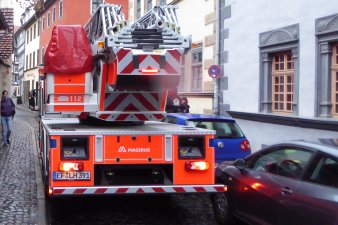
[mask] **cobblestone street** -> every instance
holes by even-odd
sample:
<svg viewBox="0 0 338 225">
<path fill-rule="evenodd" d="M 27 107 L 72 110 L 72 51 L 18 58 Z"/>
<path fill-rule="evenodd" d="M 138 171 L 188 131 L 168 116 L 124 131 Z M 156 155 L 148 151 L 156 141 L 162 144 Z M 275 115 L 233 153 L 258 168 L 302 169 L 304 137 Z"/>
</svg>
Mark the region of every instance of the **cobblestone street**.
<svg viewBox="0 0 338 225">
<path fill-rule="evenodd" d="M 27 224 L 31 225 L 58 224 L 62 225 L 71 224 L 142 224 L 146 225 L 153 224 L 189 224 L 212 225 L 216 224 L 208 196 L 181 195 L 168 197 L 162 196 L 129 196 L 97 198 L 66 199 L 58 201 L 54 201 L 53 204 L 46 203 L 43 195 L 40 169 L 38 160 L 36 140 L 38 128 L 38 117 L 37 112 L 30 111 L 27 107 L 20 105 L 17 110 L 13 124 L 12 143 L 9 147 L 0 149 L 0 225 L 6 225 Z"/>
<path fill-rule="evenodd" d="M 0 224 L 38 224 L 38 202 L 37 193 L 36 170 L 35 171 L 36 163 L 33 158 L 37 157 L 34 139 L 34 131 L 31 125 L 37 126 L 35 112 L 26 112 L 19 109 L 14 119 L 13 125 L 12 142 L 10 146 L 1 148 L 0 153 Z"/>
</svg>

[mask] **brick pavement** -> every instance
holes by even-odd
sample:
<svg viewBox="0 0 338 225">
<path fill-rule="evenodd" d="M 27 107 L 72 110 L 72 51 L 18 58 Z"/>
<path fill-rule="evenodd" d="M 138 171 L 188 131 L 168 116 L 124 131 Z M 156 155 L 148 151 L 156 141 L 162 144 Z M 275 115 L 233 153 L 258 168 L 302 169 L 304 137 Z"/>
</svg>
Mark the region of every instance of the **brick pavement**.
<svg viewBox="0 0 338 225">
<path fill-rule="evenodd" d="M 13 122 L 12 144 L 8 147 L 0 148 L 0 224 L 6 225 L 9 224 L 44 224 L 44 214 L 43 210 L 44 202 L 42 190 L 41 176 L 37 154 L 36 141 L 35 136 L 37 125 L 37 113 L 35 112 L 26 111 L 23 104 L 17 107 L 17 113 Z"/>
</svg>

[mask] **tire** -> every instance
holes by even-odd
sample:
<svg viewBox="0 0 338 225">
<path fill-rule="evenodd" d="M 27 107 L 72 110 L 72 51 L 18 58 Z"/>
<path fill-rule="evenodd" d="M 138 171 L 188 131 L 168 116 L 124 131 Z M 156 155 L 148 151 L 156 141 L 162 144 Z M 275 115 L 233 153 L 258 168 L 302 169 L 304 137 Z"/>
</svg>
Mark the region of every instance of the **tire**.
<svg viewBox="0 0 338 225">
<path fill-rule="evenodd" d="M 225 192 L 221 193 L 217 193 L 212 195 L 211 197 L 214 213 L 217 223 L 223 225 L 228 224 L 226 225 L 233 224 L 234 220 L 231 210 L 229 206 L 229 201 L 226 193 Z"/>
</svg>

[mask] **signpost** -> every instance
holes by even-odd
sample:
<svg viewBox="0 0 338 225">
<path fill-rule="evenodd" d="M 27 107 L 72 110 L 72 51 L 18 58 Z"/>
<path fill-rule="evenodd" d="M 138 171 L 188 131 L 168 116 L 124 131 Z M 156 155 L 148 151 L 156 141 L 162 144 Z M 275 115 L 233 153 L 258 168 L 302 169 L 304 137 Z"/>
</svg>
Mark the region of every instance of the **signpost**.
<svg viewBox="0 0 338 225">
<path fill-rule="evenodd" d="M 221 76 L 222 72 L 221 68 L 217 65 L 211 65 L 208 70 L 208 73 L 211 78 L 219 78 Z"/>
<path fill-rule="evenodd" d="M 214 78 L 214 107 L 213 105 L 214 110 L 214 114 L 217 115 L 218 113 L 218 95 L 219 97 L 218 90 L 218 79 L 221 76 L 222 72 L 221 68 L 217 65 L 211 65 L 208 70 L 208 73 L 211 78 Z"/>
</svg>

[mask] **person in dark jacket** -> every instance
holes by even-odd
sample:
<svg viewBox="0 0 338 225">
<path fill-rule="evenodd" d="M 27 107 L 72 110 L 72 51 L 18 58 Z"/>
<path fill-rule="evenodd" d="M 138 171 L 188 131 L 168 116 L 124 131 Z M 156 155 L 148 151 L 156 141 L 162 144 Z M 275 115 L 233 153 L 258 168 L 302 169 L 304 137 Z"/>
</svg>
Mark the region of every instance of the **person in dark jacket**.
<svg viewBox="0 0 338 225">
<path fill-rule="evenodd" d="M 15 112 L 15 106 L 12 100 L 8 95 L 8 91 L 4 90 L 2 93 L 1 104 L 1 115 L 2 135 L 2 146 L 6 147 L 9 143 L 10 145 L 10 137 L 12 130 L 12 125 L 13 119 Z"/>
</svg>

